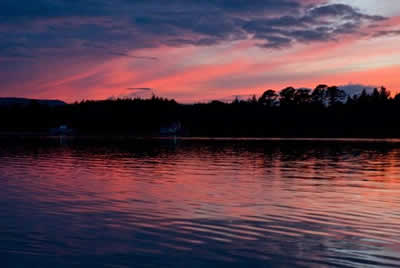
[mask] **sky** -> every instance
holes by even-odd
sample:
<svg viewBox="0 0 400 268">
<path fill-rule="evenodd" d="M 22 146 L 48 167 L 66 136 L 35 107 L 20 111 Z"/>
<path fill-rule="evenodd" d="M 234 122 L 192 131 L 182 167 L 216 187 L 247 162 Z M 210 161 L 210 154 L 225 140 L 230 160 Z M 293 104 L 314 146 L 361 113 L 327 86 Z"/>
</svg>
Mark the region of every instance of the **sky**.
<svg viewBox="0 0 400 268">
<path fill-rule="evenodd" d="M 17 97 L 59 99 L 69 102 L 91 99 L 121 98 L 154 95 L 175 99 L 180 102 L 188 103 L 242 96 L 259 95 L 267 89 L 279 90 L 287 86 L 314 88 L 318 84 L 340 85 L 352 93 L 364 87 L 385 86 L 394 93 L 400 92 L 400 6 L 397 0 L 166 0 L 0 0 L 0 97 Z"/>
</svg>

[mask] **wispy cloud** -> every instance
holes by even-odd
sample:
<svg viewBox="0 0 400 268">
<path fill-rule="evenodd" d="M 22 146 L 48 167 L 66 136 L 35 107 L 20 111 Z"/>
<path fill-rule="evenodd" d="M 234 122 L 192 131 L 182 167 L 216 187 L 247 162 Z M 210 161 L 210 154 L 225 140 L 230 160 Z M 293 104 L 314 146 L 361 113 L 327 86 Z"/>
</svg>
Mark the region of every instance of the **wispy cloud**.
<svg viewBox="0 0 400 268">
<path fill-rule="evenodd" d="M 131 54 L 120 52 L 110 52 L 110 54 L 120 56 L 127 57 L 135 59 L 146 60 L 153 60 L 155 61 L 160 60 L 156 57 L 142 56 L 129 55 Z"/>
<path fill-rule="evenodd" d="M 127 88 L 128 90 L 139 91 L 153 91 L 153 89 L 151 88 Z"/>
</svg>

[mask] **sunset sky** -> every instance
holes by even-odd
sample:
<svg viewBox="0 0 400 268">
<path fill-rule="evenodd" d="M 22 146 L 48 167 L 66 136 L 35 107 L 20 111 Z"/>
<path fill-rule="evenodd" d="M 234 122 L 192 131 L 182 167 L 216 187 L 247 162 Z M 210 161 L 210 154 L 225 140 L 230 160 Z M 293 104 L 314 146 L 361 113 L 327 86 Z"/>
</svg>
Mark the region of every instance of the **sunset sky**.
<svg viewBox="0 0 400 268">
<path fill-rule="evenodd" d="M 169 0 L 0 0 L 0 97 L 56 98 L 70 102 L 86 99 L 106 99 L 112 97 L 124 97 L 147 96 L 153 93 L 159 96 L 173 98 L 181 102 L 194 102 L 215 99 L 228 99 L 234 96 L 260 95 L 263 91 L 270 88 L 278 90 L 286 86 L 305 87 L 313 88 L 320 83 L 340 85 L 351 91 L 364 86 L 385 86 L 394 93 L 400 91 L 400 0 Z"/>
</svg>

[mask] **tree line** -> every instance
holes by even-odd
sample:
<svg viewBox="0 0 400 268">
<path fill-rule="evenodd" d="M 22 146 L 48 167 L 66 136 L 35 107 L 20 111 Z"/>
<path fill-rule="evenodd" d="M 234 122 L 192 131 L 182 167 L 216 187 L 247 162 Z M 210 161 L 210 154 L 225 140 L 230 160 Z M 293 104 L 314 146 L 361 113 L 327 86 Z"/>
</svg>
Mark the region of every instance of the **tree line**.
<svg viewBox="0 0 400 268">
<path fill-rule="evenodd" d="M 183 128 L 179 135 L 198 136 L 225 136 L 272 137 L 400 137 L 400 93 L 394 96 L 384 87 L 374 89 L 370 92 L 365 90 L 359 94 L 350 96 L 336 86 L 319 85 L 314 89 L 296 89 L 290 86 L 280 91 L 268 89 L 259 98 L 253 97 L 247 100 L 235 100 L 229 103 L 218 101 L 213 101 L 206 103 L 188 104 L 180 104 L 173 100 L 153 96 L 151 99 L 121 99 L 97 101 L 83 101 L 62 106 L 52 107 L 33 101 L 28 105 L 14 105 L 0 107 L 0 130 L 4 132 L 9 131 L 17 131 L 45 132 L 49 129 L 62 125 L 67 125 L 77 131 L 78 135 L 125 135 L 152 136 L 158 135 L 161 128 L 179 122 Z"/>
<path fill-rule="evenodd" d="M 316 87 L 312 92 L 310 89 L 296 89 L 292 87 L 288 87 L 282 90 L 278 93 L 273 90 L 268 90 L 264 92 L 257 102 L 268 107 L 292 105 L 321 105 L 329 107 L 340 104 L 346 101 L 346 104 L 369 103 L 378 103 L 392 101 L 400 101 L 400 94 L 396 95 L 394 99 L 390 98 L 390 92 L 385 87 L 375 88 L 371 94 L 368 94 L 365 88 L 359 95 L 356 94 L 352 96 L 348 95 L 342 90 L 336 86 L 329 86 L 322 84 Z M 253 97 L 253 103 L 255 100 Z"/>
</svg>

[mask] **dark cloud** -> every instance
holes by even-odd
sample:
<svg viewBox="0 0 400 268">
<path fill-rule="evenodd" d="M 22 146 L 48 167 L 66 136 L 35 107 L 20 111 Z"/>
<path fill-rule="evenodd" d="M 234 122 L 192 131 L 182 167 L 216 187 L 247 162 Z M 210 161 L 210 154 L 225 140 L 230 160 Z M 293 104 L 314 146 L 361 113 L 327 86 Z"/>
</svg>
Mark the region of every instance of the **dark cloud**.
<svg viewBox="0 0 400 268">
<path fill-rule="evenodd" d="M 326 17 L 330 18 L 335 17 L 340 17 L 344 19 L 352 20 L 359 19 L 365 19 L 375 21 L 379 21 L 383 19 L 383 17 L 379 16 L 365 14 L 361 13 L 352 7 L 344 4 L 330 4 L 332 5 L 328 5 L 317 7 L 311 10 L 310 15 L 314 17 Z"/>
<path fill-rule="evenodd" d="M 372 35 L 375 37 L 390 36 L 395 36 L 400 35 L 400 30 L 381 30 L 376 32 Z"/>
<path fill-rule="evenodd" d="M 304 9 L 302 15 L 292 16 L 285 16 L 270 18 L 265 18 L 250 20 L 244 25 L 244 29 L 249 33 L 253 34 L 255 38 L 266 41 L 260 46 L 271 48 L 276 48 L 285 47 L 296 42 L 304 43 L 334 40 L 338 39 L 345 34 L 361 34 L 360 29 L 365 24 L 380 21 L 386 18 L 378 16 L 373 16 L 361 13 L 350 6 L 341 4 L 332 4 L 330 5 L 320 6 L 312 8 Z"/>
<path fill-rule="evenodd" d="M 153 60 L 156 58 L 130 55 L 126 52 L 136 49 L 157 47 L 162 45 L 173 46 L 182 46 L 186 45 L 205 46 L 213 45 L 226 41 L 253 39 L 258 40 L 261 47 L 272 48 L 283 48 L 296 43 L 316 42 L 340 39 L 342 35 L 359 33 L 363 24 L 374 23 L 385 18 L 363 13 L 350 6 L 341 4 L 326 4 L 324 0 L 251 0 L 172 0 L 167 2 L 160 0 L 36 0 L 1 0 L 0 5 L 0 57 L 27 57 L 59 55 L 75 55 L 90 54 L 117 55 L 141 59 Z"/>
<path fill-rule="evenodd" d="M 122 94 L 116 97 L 121 98 L 150 98 L 157 94 L 155 94 L 155 89 L 151 88 L 133 87 L 131 88 L 127 88 L 128 92 L 129 90 L 130 92 L 126 94 Z M 114 97 L 111 98 L 115 98 L 115 95 Z"/>
<path fill-rule="evenodd" d="M 111 52 L 113 51 L 109 52 L 110 54 L 114 55 L 127 57 L 136 59 L 149 60 L 158 60 L 158 58 L 157 57 L 141 56 L 130 55 L 129 53 L 119 52 Z"/>
</svg>

